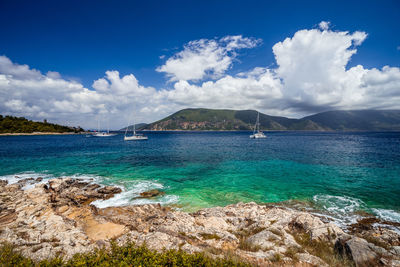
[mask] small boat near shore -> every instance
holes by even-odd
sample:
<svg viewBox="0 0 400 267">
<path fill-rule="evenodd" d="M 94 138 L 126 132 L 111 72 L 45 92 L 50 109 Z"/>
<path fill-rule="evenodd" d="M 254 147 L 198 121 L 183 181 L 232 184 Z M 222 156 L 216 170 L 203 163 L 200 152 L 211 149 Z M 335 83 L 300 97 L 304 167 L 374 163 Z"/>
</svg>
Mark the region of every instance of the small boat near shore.
<svg viewBox="0 0 400 267">
<path fill-rule="evenodd" d="M 259 119 L 259 113 L 258 111 L 257 116 L 256 125 L 255 123 L 253 134 L 251 135 L 250 136 L 251 139 L 258 139 L 264 138 L 268 137 L 261 131 L 260 132 L 259 124 L 260 126 Z"/>
</svg>

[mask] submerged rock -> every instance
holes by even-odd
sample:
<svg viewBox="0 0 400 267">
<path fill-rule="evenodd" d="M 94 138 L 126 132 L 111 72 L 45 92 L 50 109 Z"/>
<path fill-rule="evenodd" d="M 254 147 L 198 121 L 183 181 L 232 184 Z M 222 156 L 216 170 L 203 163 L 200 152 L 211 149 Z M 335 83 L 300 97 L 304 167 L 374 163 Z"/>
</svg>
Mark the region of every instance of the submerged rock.
<svg viewBox="0 0 400 267">
<path fill-rule="evenodd" d="M 136 198 L 153 198 L 159 196 L 165 195 L 165 192 L 161 191 L 157 189 L 154 189 L 140 193 L 140 196 Z"/>
</svg>

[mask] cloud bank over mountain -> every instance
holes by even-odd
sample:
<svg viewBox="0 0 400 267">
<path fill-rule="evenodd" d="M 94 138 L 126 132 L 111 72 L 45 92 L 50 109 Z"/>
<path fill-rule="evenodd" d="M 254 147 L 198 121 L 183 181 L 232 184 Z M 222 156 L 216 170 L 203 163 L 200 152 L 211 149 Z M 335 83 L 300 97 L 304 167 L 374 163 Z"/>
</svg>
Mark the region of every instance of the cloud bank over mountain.
<svg viewBox="0 0 400 267">
<path fill-rule="evenodd" d="M 267 114 L 297 117 L 325 110 L 340 109 L 400 109 L 400 68 L 387 66 L 380 69 L 368 69 L 360 65 L 347 68 L 352 56 L 357 53 L 357 48 L 367 39 L 367 33 L 358 31 L 352 33 L 345 31 L 334 31 L 329 28 L 330 22 L 320 22 L 319 28 L 299 30 L 293 36 L 275 44 L 272 48 L 277 66 L 272 68 L 261 66 L 233 75 L 227 74 L 228 70 L 232 71 L 240 51 L 261 45 L 262 40 L 240 36 L 228 36 L 217 39 L 202 39 L 189 42 L 183 49 L 165 60 L 164 65 L 156 67 L 156 71 L 165 74 L 167 81 L 165 88 L 157 88 L 142 86 L 133 73 L 121 77 L 117 70 L 106 71 L 105 76 L 94 81 L 91 88 L 86 88 L 79 82 L 67 79 L 57 72 L 43 73 L 29 66 L 12 62 L 7 56 L 0 56 L 0 113 L 39 119 L 46 118 L 55 122 L 60 122 L 87 127 L 96 127 L 98 119 L 109 122 L 111 127 L 119 128 L 131 121 L 133 113 L 137 122 L 149 122 L 182 108 L 195 107 L 243 109 L 257 109 Z"/>
</svg>

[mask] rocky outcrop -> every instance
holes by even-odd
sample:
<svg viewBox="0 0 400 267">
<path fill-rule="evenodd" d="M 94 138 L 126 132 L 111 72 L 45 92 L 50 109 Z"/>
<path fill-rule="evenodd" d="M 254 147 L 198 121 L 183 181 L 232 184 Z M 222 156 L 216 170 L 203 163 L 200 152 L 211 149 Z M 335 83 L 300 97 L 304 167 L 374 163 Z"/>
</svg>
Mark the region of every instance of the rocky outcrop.
<svg viewBox="0 0 400 267">
<path fill-rule="evenodd" d="M 159 196 L 165 195 L 165 192 L 155 189 L 154 189 L 140 193 L 140 196 L 137 198 L 151 198 Z"/>
<path fill-rule="evenodd" d="M 90 204 L 93 200 L 110 198 L 122 190 L 116 187 L 103 186 L 72 179 L 54 179 L 44 184 L 38 184 L 31 189 L 21 190 L 28 181 L 9 185 L 0 182 L 0 241 L 14 244 L 26 256 L 36 259 L 40 259 L 62 255 L 67 258 L 78 252 L 81 253 L 101 247 L 108 247 L 111 238 L 120 244 L 133 241 L 138 245 L 145 244 L 152 249 L 179 249 L 189 252 L 204 252 L 215 257 L 228 255 L 238 257 L 255 265 L 264 266 L 278 265 L 321 266 L 354 264 L 358 266 L 380 265 L 397 266 L 400 260 L 399 234 L 387 228 L 373 228 L 344 231 L 335 225 L 307 212 L 281 207 L 262 205 L 254 203 L 240 203 L 223 207 L 203 209 L 193 213 L 189 213 L 158 205 L 142 205 L 99 209 Z M 149 191 L 141 197 L 153 197 L 159 193 Z"/>
<path fill-rule="evenodd" d="M 375 252 L 376 250 L 375 246 L 363 239 L 357 237 L 347 238 L 340 239 L 335 243 L 335 248 L 339 253 L 343 257 L 348 257 L 354 261 L 356 267 L 373 266 L 379 265 L 379 255 Z"/>
</svg>

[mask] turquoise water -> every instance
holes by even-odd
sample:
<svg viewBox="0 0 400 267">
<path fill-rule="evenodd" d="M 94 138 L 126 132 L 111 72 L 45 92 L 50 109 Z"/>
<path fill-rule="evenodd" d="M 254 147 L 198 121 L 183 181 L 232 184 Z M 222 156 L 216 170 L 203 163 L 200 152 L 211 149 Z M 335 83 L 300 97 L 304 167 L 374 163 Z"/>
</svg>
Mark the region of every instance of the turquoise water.
<svg viewBox="0 0 400 267">
<path fill-rule="evenodd" d="M 122 135 L 106 138 L 85 137 L 84 135 L 46 136 L 0 136 L 0 179 L 16 180 L 24 177 L 39 176 L 47 178 L 63 176 L 72 176 L 84 179 L 93 179 L 99 183 L 119 185 L 125 192 L 110 200 L 96 203 L 99 207 L 157 202 L 165 204 L 174 204 L 187 210 L 194 210 L 199 208 L 224 205 L 240 201 L 273 202 L 295 199 L 312 203 L 319 208 L 345 216 L 359 210 L 368 211 L 389 220 L 400 221 L 400 133 L 321 133 L 299 132 L 270 132 L 266 140 L 250 140 L 247 132 L 174 132 L 172 133 L 147 133 L 149 140 L 142 142 L 124 142 Z M 152 188 L 159 188 L 166 192 L 165 196 L 152 200 L 134 199 L 139 193 Z"/>
</svg>

